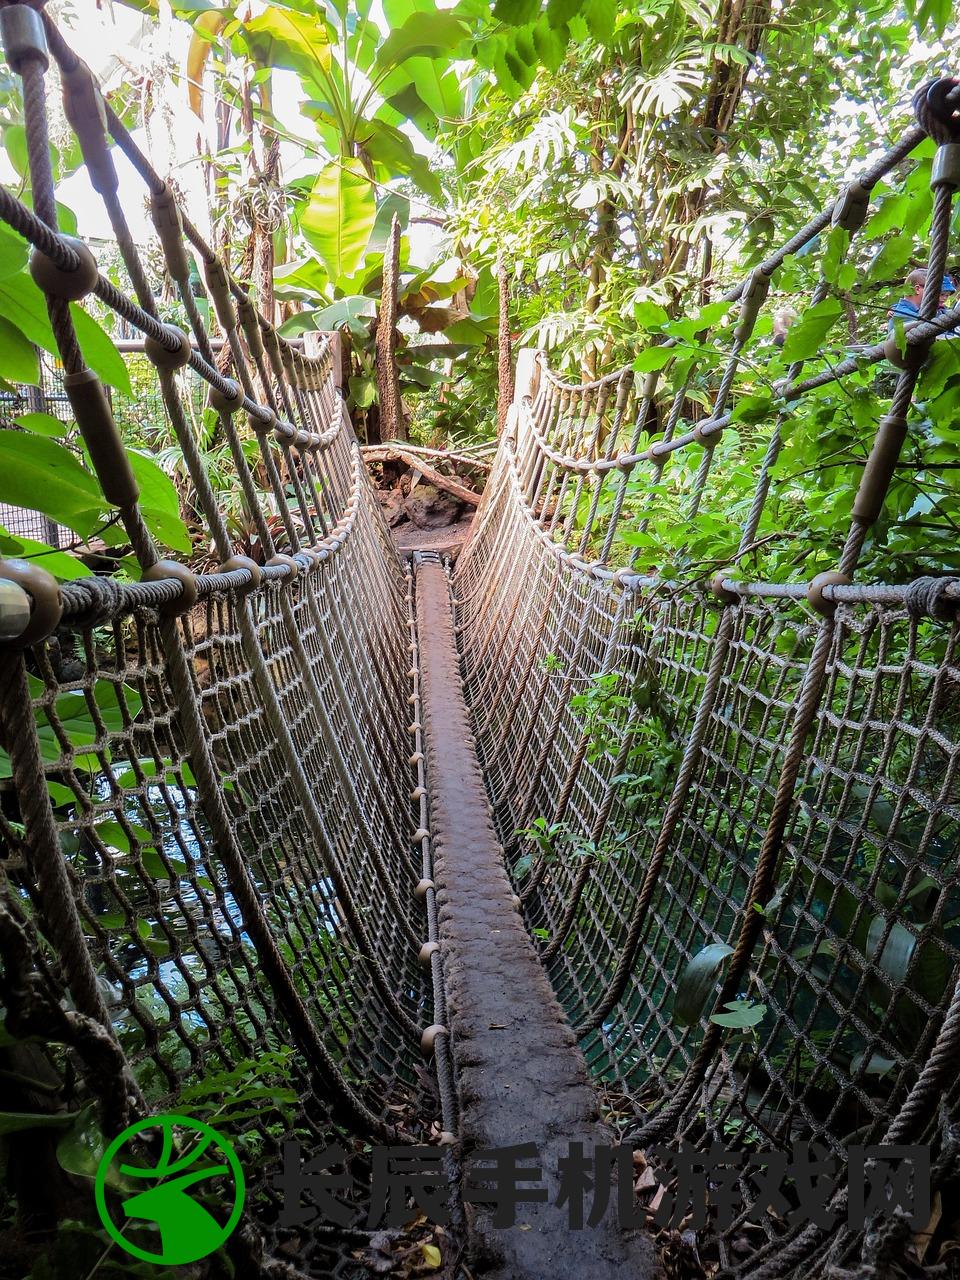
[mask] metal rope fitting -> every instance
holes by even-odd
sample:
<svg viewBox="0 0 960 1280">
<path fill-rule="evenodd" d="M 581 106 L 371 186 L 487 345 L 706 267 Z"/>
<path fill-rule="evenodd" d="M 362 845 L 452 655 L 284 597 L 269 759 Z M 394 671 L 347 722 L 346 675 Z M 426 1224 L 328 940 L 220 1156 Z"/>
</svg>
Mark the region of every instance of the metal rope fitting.
<svg viewBox="0 0 960 1280">
<path fill-rule="evenodd" d="M 710 590 L 715 597 L 724 605 L 729 605 L 738 604 L 741 598 L 738 593 L 729 588 L 724 585 L 724 572 L 721 570 L 714 575 L 710 582 Z"/>
<path fill-rule="evenodd" d="M 219 566 L 218 572 L 224 574 L 233 572 L 242 569 L 247 569 L 250 574 L 250 582 L 236 587 L 237 593 L 241 596 L 248 595 L 259 587 L 262 577 L 262 567 L 247 556 L 237 555 L 229 558 Z"/>
<path fill-rule="evenodd" d="M 189 337 L 184 331 L 173 325 L 164 325 L 165 333 L 178 344 L 175 349 L 171 349 L 155 338 L 148 337 L 144 338 L 144 353 L 158 369 L 175 370 L 188 365 L 191 355 L 191 345 Z"/>
<path fill-rule="evenodd" d="M 242 327 L 251 359 L 256 362 L 262 359 L 264 355 L 264 349 L 257 312 L 249 297 L 244 297 L 237 305 L 237 311 L 241 327 Z"/>
<path fill-rule="evenodd" d="M 832 616 L 836 609 L 836 602 L 826 599 L 823 594 L 824 587 L 835 585 L 849 585 L 852 580 L 849 575 L 833 570 L 823 572 L 815 576 L 807 586 L 807 602 L 812 609 L 823 616 Z"/>
<path fill-rule="evenodd" d="M 289 384 L 294 388 L 299 387 L 300 383 L 299 373 L 293 351 L 286 341 L 280 340 L 279 345 L 280 358 Z"/>
<path fill-rule="evenodd" d="M 145 571 L 142 576 L 142 581 L 152 581 L 175 580 L 181 584 L 181 593 L 172 601 L 159 607 L 158 612 L 165 616 L 178 616 L 187 612 L 195 606 L 199 595 L 196 575 L 186 566 L 173 560 L 160 560 Z"/>
<path fill-rule="evenodd" d="M 852 508 L 852 517 L 870 526 L 879 517 L 894 470 L 907 434 L 907 418 L 889 413 L 880 419 L 871 451 L 861 476 L 856 496 Z"/>
<path fill-rule="evenodd" d="M 742 344 L 746 342 L 750 335 L 760 310 L 767 296 L 770 286 L 770 276 L 759 266 L 751 274 L 743 289 L 740 300 L 740 315 L 733 334 L 734 342 Z"/>
<path fill-rule="evenodd" d="M 420 1043 L 421 1049 L 425 1056 L 430 1056 L 434 1053 L 437 1038 L 441 1036 L 449 1036 L 448 1028 L 443 1024 L 435 1023 L 427 1027 L 422 1033 Z"/>
<path fill-rule="evenodd" d="M 210 387 L 209 398 L 209 403 L 219 412 L 230 415 L 238 411 L 243 405 L 245 396 L 242 387 L 237 381 L 228 378 L 226 381 L 230 389 L 227 393 L 214 387 Z"/>
<path fill-rule="evenodd" d="M 184 289 L 189 289 L 190 266 L 186 246 L 184 242 L 181 216 L 175 196 L 168 182 L 158 191 L 152 191 L 150 198 L 151 217 L 160 242 L 167 268 L 174 281 Z"/>
<path fill-rule="evenodd" d="M 64 374 L 63 384 L 103 493 L 108 502 L 122 508 L 135 506 L 139 496 L 139 487 L 116 425 L 109 399 L 101 381 L 93 370 L 85 368 L 77 372 Z"/>
<path fill-rule="evenodd" d="M 429 878 L 421 878 L 417 883 L 414 889 L 414 895 L 417 900 L 423 901 L 430 890 L 436 890 L 435 882 Z"/>
<path fill-rule="evenodd" d="M 841 228 L 851 233 L 859 229 L 865 221 L 870 202 L 870 192 L 859 180 L 855 180 L 840 193 L 834 206 L 831 219 L 832 226 Z"/>
<path fill-rule="evenodd" d="M 49 55 L 45 29 L 40 13 L 26 5 L 11 5 L 0 9 L 0 34 L 7 62 L 14 71 L 19 74 L 27 62 L 33 60 L 41 63 L 44 71 L 49 65 Z"/>
<path fill-rule="evenodd" d="M 89 247 L 81 239 L 61 234 L 59 240 L 77 255 L 79 263 L 75 270 L 66 270 L 35 247 L 30 256 L 29 270 L 34 283 L 47 295 L 67 301 L 80 300 L 94 290 L 99 280 L 99 271 L 97 261 Z"/>
<path fill-rule="evenodd" d="M 6 648 L 20 649 L 45 639 L 53 634 L 60 622 L 63 611 L 59 584 L 51 574 L 32 562 L 14 558 L 0 560 L 0 581 L 3 585 L 0 591 L 0 636 Z"/>
<path fill-rule="evenodd" d="M 931 170 L 930 186 L 932 190 L 945 186 L 955 190 L 960 188 L 960 142 L 949 142 L 940 145 L 935 154 Z"/>
<path fill-rule="evenodd" d="M 283 446 L 288 446 L 295 442 L 298 433 L 296 428 L 290 423 L 284 420 L 277 418 L 273 425 L 273 433 Z"/>
<path fill-rule="evenodd" d="M 282 363 L 279 338 L 274 327 L 269 325 L 261 328 L 262 339 L 266 350 L 269 356 L 279 364 Z"/>
<path fill-rule="evenodd" d="M 431 969 L 432 956 L 440 951 L 440 944 L 436 941 L 428 941 L 421 946 L 418 955 L 418 963 L 424 969 Z"/>
<path fill-rule="evenodd" d="M 908 343 L 905 351 L 901 353 L 896 334 L 892 332 L 883 343 L 883 354 L 888 363 L 899 369 L 914 372 L 918 371 L 926 361 L 931 347 L 932 339 L 912 344 Z M 912 326 L 915 321 L 906 327 L 907 334 Z"/>
<path fill-rule="evenodd" d="M 90 68 L 79 59 L 70 70 L 61 72 L 64 112 L 79 141 L 84 160 L 93 186 L 101 195 L 117 193 L 119 182 L 107 140 L 107 121 L 105 105 L 99 86 Z"/>
<path fill-rule="evenodd" d="M 0 642 L 18 639 L 26 630 L 31 618 L 32 600 L 22 586 L 9 579 L 0 579 Z"/>
<path fill-rule="evenodd" d="M 276 553 L 265 562 L 267 566 L 277 566 L 284 565 L 288 567 L 290 571 L 287 581 L 292 582 L 299 576 L 301 569 L 299 562 L 291 555 L 284 553 Z"/>
<path fill-rule="evenodd" d="M 230 283 L 222 263 L 217 258 L 211 261 L 203 260 L 202 267 L 207 289 L 221 327 L 225 333 L 230 333 L 237 328 L 237 312 L 230 289 Z"/>
</svg>

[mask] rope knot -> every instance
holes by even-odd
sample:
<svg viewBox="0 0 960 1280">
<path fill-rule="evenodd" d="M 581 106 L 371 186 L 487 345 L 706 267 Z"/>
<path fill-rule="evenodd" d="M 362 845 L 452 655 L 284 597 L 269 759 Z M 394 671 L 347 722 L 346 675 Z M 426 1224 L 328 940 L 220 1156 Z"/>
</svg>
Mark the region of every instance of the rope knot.
<svg viewBox="0 0 960 1280">
<path fill-rule="evenodd" d="M 90 629 L 105 624 L 114 618 L 122 606 L 123 590 L 122 585 L 110 578 L 97 576 L 71 582 L 64 592 L 70 599 L 71 626 L 81 629 Z"/>
<path fill-rule="evenodd" d="M 907 587 L 905 595 L 905 606 L 911 617 L 920 620 L 926 617 L 930 617 L 943 621 L 952 621 L 956 616 L 960 598 L 949 595 L 950 588 L 956 586 L 960 581 L 957 577 L 941 577 L 925 576 L 915 580 Z"/>
<path fill-rule="evenodd" d="M 948 98 L 960 85 L 960 79 L 953 77 L 943 77 L 928 82 L 919 89 L 913 99 L 913 107 L 916 118 L 922 129 L 939 145 L 960 141 L 960 104 L 954 105 Z"/>
</svg>

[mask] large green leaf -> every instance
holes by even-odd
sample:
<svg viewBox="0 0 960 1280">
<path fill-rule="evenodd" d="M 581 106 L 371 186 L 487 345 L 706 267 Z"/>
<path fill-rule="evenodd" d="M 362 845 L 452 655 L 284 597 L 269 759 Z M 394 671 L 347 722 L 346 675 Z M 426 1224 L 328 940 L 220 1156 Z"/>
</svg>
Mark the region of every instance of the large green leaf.
<svg viewBox="0 0 960 1280">
<path fill-rule="evenodd" d="M 265 67 L 281 67 L 293 70 L 309 81 L 316 81 L 318 68 L 327 73 L 331 68 L 331 34 L 327 23 L 321 19 L 271 5 L 261 14 L 245 22 L 243 29 L 250 53 L 258 64 Z"/>
<path fill-rule="evenodd" d="M 434 10 L 430 12 L 415 12 L 398 28 L 393 30 L 378 50 L 374 65 L 374 74 L 383 74 L 403 62 L 416 57 L 433 57 L 444 54 L 449 54 L 463 42 L 466 34 L 466 27 L 460 19 L 452 14 Z"/>
<path fill-rule="evenodd" d="M 281 327 L 280 332 L 285 336 L 292 336 L 310 330 L 328 331 L 346 327 L 359 335 L 369 331 L 369 321 L 376 315 L 376 302 L 374 298 L 357 295 L 353 295 L 341 299 L 322 310 L 301 313 L 287 320 Z"/>
<path fill-rule="evenodd" d="M 681 1026 L 691 1025 L 699 1020 L 709 999 L 716 989 L 716 984 L 724 963 L 734 949 L 725 943 L 714 943 L 705 947 L 688 962 L 677 981 L 672 1015 L 674 1023 Z"/>
<path fill-rule="evenodd" d="M 38 511 L 67 526 L 82 536 L 90 536 L 99 522 L 101 513 L 109 508 L 93 475 L 84 469 L 69 450 L 55 440 L 19 431 L 3 430 L 0 434 L 0 501 Z"/>
<path fill-rule="evenodd" d="M 39 384 L 39 361 L 35 347 L 19 329 L 8 320 L 0 316 L 0 377 L 12 383 L 26 383 L 35 385 Z"/>
<path fill-rule="evenodd" d="M 132 392 L 129 374 L 125 361 L 104 329 L 93 317 L 75 302 L 70 308 L 82 353 L 87 364 L 96 372 L 103 382 L 130 396 Z"/>
<path fill-rule="evenodd" d="M 56 549 L 42 542 L 12 534 L 0 526 L 0 553 L 5 557 L 28 559 L 60 580 L 67 581 L 82 577 L 91 576 L 92 572 L 84 563 L 71 554 Z"/>
<path fill-rule="evenodd" d="M 57 347 L 49 320 L 43 295 L 26 272 L 0 280 L 0 315 L 13 324 L 34 344 L 53 354 L 57 354 Z M 70 308 L 85 361 L 103 381 L 129 395 L 131 391 L 128 371 L 122 358 L 103 328 L 77 304 L 72 304 Z"/>
<path fill-rule="evenodd" d="M 426 157 L 416 151 L 409 137 L 393 126 L 381 120 L 371 120 L 363 127 L 358 136 L 358 142 L 374 162 L 383 167 L 387 177 L 410 177 L 428 195 L 440 201 L 443 194 L 438 176 L 432 169 Z"/>
<path fill-rule="evenodd" d="M 179 497 L 172 481 L 152 459 L 134 450 L 128 450 L 128 456 L 140 489 L 140 504 L 150 531 L 167 546 L 185 553 L 192 552 L 192 543 L 181 517 Z"/>
<path fill-rule="evenodd" d="M 67 432 L 69 424 L 46 412 L 31 412 L 17 416 L 14 420 L 17 425 L 28 431 L 44 436 L 61 437 Z"/>
<path fill-rule="evenodd" d="M 376 204 L 372 185 L 360 161 L 355 158 L 327 165 L 317 177 L 306 208 L 301 216 L 301 229 L 309 244 L 321 256 L 334 282 L 353 275 L 361 263 L 376 219 Z"/>
<path fill-rule="evenodd" d="M 827 335 L 842 313 L 842 305 L 837 298 L 828 298 L 808 309 L 789 330 L 783 349 L 783 356 L 786 361 L 791 362 L 808 359 L 818 354 Z"/>
<path fill-rule="evenodd" d="M 0 223 L 0 279 L 8 278 L 22 272 L 26 266 L 28 255 L 28 247 L 26 242 L 10 228 L 6 224 Z"/>
<path fill-rule="evenodd" d="M 48 1128 L 63 1129 L 74 1125 L 78 1112 L 40 1113 L 0 1112 L 0 1136 L 40 1128 Z"/>
</svg>

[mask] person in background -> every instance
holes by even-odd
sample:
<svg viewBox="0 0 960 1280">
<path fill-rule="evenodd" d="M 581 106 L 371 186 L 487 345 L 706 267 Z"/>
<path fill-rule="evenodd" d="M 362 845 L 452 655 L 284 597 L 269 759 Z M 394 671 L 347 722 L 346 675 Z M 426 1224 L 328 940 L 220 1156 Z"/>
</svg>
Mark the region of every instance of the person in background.
<svg viewBox="0 0 960 1280">
<path fill-rule="evenodd" d="M 900 318 L 906 323 L 917 320 L 920 315 L 920 308 L 926 281 L 927 269 L 919 268 L 912 271 L 907 277 L 905 283 L 912 290 L 909 295 L 900 299 L 889 312 L 888 329 L 893 332 L 896 318 Z M 946 299 L 956 292 L 956 287 L 950 276 L 944 276 L 937 314 L 946 310 Z"/>
<path fill-rule="evenodd" d="M 783 347 L 790 328 L 797 318 L 797 313 L 791 306 L 782 306 L 773 314 L 773 342 L 778 347 Z"/>
</svg>

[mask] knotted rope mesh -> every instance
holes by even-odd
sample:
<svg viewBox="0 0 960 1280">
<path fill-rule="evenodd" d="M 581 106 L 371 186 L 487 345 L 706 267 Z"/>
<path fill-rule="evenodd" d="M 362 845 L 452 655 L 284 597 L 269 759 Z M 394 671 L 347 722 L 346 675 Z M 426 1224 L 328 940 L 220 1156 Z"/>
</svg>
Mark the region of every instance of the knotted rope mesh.
<svg viewBox="0 0 960 1280">
<path fill-rule="evenodd" d="M 329 342 L 307 357 L 283 341 L 188 220 L 45 15 L 16 5 L 0 11 L 10 62 L 23 79 L 33 210 L 0 193 L 0 215 L 44 255 L 45 297 L 82 443 L 139 561 L 142 582 L 81 578 L 60 590 L 33 567 L 4 561 L 1 571 L 34 594 L 32 646 L 4 654 L 0 684 L 3 777 L 8 779 L 0 822 L 0 999 L 9 1036 L 40 1039 L 68 1110 L 91 1102 L 105 1137 L 175 1101 L 228 1127 L 263 1173 L 248 1205 L 284 1255 L 312 1274 L 349 1273 L 364 1240 L 369 1144 L 432 1141 L 455 1124 L 446 1035 L 435 1039 L 436 1071 L 424 1069 L 420 1032 L 444 1018 L 439 956 L 418 964 L 419 949 L 438 935 L 433 891 L 413 893 L 431 870 L 410 573 L 399 562 L 371 490 L 335 378 Z M 196 574 L 159 557 L 105 399 L 80 350 L 67 298 L 85 271 L 89 290 L 145 338 L 159 404 L 189 472 L 193 500 L 212 537 L 213 572 Z M 129 292 L 99 274 L 83 245 L 59 235 L 46 123 L 48 49 L 124 260 Z M 354 1183 L 341 1196 L 354 1210 L 355 1226 L 277 1227 L 280 1194 L 266 1175 L 281 1168 L 280 1140 L 294 1133 L 307 1156 L 339 1141 Z M 104 124 L 146 184 L 165 257 L 193 341 L 162 319 L 117 195 L 117 178 Z M 195 384 L 206 383 L 230 464 L 229 488 L 239 495 L 265 564 L 237 556 L 198 443 Z M 189 254 L 200 264 L 226 349 L 216 362 L 189 270 Z M 247 1269 L 259 1257 L 255 1237 L 245 1228 L 230 1246 Z M 267 1260 L 262 1274 L 294 1274 Z"/>
<path fill-rule="evenodd" d="M 727 356 L 706 373 L 710 410 L 693 420 L 694 363 L 665 393 L 667 360 L 581 386 L 564 383 L 542 361 L 515 413 L 454 581 L 464 674 L 494 809 L 530 925 L 614 1115 L 635 1140 L 782 1146 L 810 1137 L 841 1155 L 852 1141 L 929 1141 L 956 1108 L 958 731 L 955 583 L 926 579 L 905 587 L 852 582 L 893 472 L 923 350 L 960 325 L 960 311 L 937 312 L 957 164 L 937 159 L 927 292 L 906 342 L 865 347 L 821 368 L 794 361 L 750 439 L 766 441 L 754 499 L 714 588 L 666 579 L 644 564 L 644 533 L 663 510 L 684 538 L 725 499 L 724 475 L 739 463 L 734 382 L 745 361 L 764 357 L 752 331 L 775 273 L 835 224 L 854 233 L 879 180 L 891 181 L 926 136 L 916 128 L 726 298 L 740 310 L 716 340 Z M 126 265 L 124 287 L 92 274 L 91 292 L 151 342 L 158 389 L 220 566 L 196 575 L 161 560 L 105 417 L 76 394 L 82 440 L 138 558 L 144 581 L 79 580 L 34 607 L 35 643 L 0 666 L 0 731 L 6 749 L 0 937 L 0 990 L 9 1034 L 40 1039 L 70 1106 L 93 1100 L 106 1135 L 178 1098 L 221 1102 L 257 1062 L 264 1093 L 240 1093 L 233 1122 L 269 1156 L 289 1130 L 316 1144 L 342 1140 L 359 1183 L 367 1141 L 410 1142 L 456 1126 L 445 1033 L 437 1036 L 435 1077 L 420 1067 L 420 1028 L 445 1021 L 439 954 L 419 945 L 436 939 L 411 587 L 372 498 L 324 345 L 309 359 L 281 341 L 190 223 L 109 107 L 105 124 L 144 181 L 193 345 L 163 320 L 123 215 L 99 110 L 71 114 Z M 758 542 L 792 405 L 887 358 L 901 367 L 889 396 L 834 574 L 811 583 L 746 581 L 732 572 Z M 0 191 L 0 215 L 65 275 L 90 269 L 81 247 L 58 234 L 44 102 L 47 55 L 42 37 L 19 43 L 34 210 Z M 237 559 L 184 402 L 186 366 L 209 386 L 241 499 L 267 563 Z M 857 1237 L 790 1229 L 771 1217 L 754 1226 L 752 1274 L 800 1274 L 858 1251 Z M 359 1230 L 278 1231 L 276 1195 L 265 1180 L 255 1200 L 259 1225 L 314 1274 L 349 1273 Z M 69 386 L 90 385 L 57 272 L 46 299 Z M 93 91 L 85 71 L 46 18 L 42 30 L 73 105 Z M 201 266 L 230 359 L 217 362 L 193 292 L 185 244 Z M 732 1034 L 707 1016 L 734 1001 L 763 1013 L 750 1035 Z M 719 1241 L 724 1266 L 737 1271 L 740 1218 Z M 955 146 L 951 112 L 936 98 L 944 148 Z M 811 303 L 830 296 L 826 272 Z"/>
<path fill-rule="evenodd" d="M 960 309 L 938 310 L 958 168 L 954 110 L 940 92 L 926 288 L 916 323 L 874 345 L 794 360 L 786 369 L 761 320 L 769 288 L 799 257 L 824 263 L 809 309 L 835 294 L 836 255 L 863 224 L 878 182 L 896 192 L 925 133 L 914 129 L 723 300 L 732 308 L 694 335 L 659 338 L 631 366 L 584 385 L 564 381 L 541 354 L 521 357 L 519 395 L 469 543 L 453 572 L 464 677 L 498 826 L 528 923 L 613 1114 L 631 1141 L 788 1152 L 797 1140 L 819 1144 L 843 1163 L 850 1144 L 933 1142 L 957 1106 L 960 926 L 956 879 L 960 808 L 960 667 L 957 660 L 956 579 L 926 577 L 907 587 L 853 582 L 857 565 L 895 473 L 920 368 L 927 356 L 951 345 Z M 749 581 L 742 571 L 767 536 L 763 513 L 790 488 L 777 466 L 798 402 L 844 390 L 867 373 L 883 409 L 867 428 L 860 486 L 844 476 L 848 526 L 829 571 L 812 580 Z M 741 1177 L 742 1205 L 716 1245 L 724 1274 L 809 1276 L 859 1255 L 859 1233 L 792 1226 L 773 1213 L 747 1220 L 755 1189 Z M 651 564 L 654 525 L 671 524 L 675 549 L 694 548 L 705 527 L 726 532 L 733 477 L 747 466 L 756 479 L 712 582 L 704 567 L 675 577 Z M 752 422 L 740 411 L 734 380 L 746 369 L 770 395 Z M 912 446 L 923 449 L 920 412 L 911 416 Z M 917 115 L 930 126 L 926 85 Z"/>
</svg>

